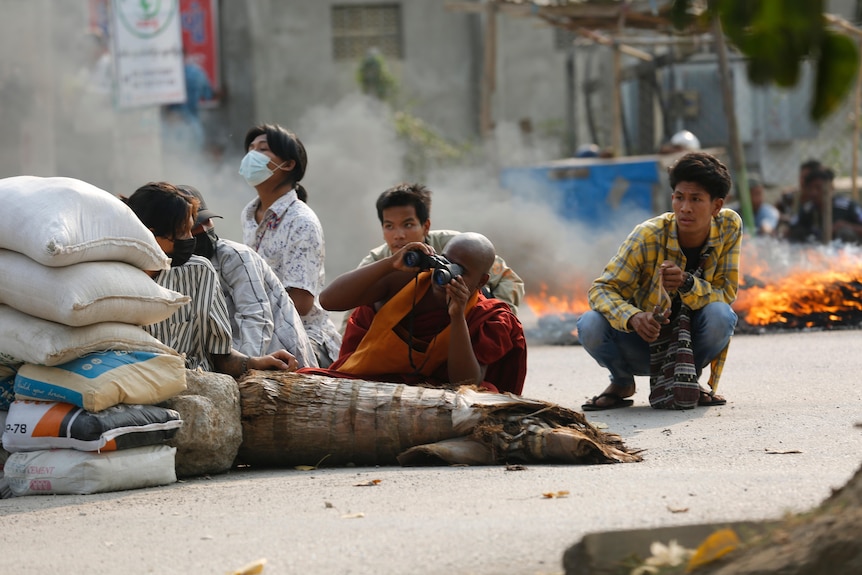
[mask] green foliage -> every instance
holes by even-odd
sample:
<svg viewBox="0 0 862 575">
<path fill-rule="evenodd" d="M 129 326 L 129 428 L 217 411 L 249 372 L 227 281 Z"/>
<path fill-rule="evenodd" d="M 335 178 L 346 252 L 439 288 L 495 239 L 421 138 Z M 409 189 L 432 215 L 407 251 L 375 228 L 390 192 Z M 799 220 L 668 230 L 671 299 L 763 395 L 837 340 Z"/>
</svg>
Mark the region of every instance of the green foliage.
<svg viewBox="0 0 862 575">
<path fill-rule="evenodd" d="M 852 85 L 859 66 L 858 59 L 859 57 L 857 47 L 850 38 L 830 32 L 824 35 L 821 43 L 819 57 L 817 63 L 817 71 L 814 101 L 812 107 L 812 116 L 816 119 L 823 118 L 836 109 L 849 91 Z"/>
<path fill-rule="evenodd" d="M 417 181 L 426 179 L 428 167 L 454 163 L 460 161 L 469 150 L 468 146 L 451 143 L 425 122 L 405 109 L 399 102 L 399 86 L 397 80 L 389 71 L 383 56 L 377 50 L 371 50 L 360 63 L 356 73 L 356 78 L 362 92 L 387 103 L 393 111 L 394 125 L 397 136 L 404 143 L 406 150 L 404 159 L 406 176 L 410 179 Z"/>
<path fill-rule="evenodd" d="M 371 49 L 361 62 L 356 74 L 357 80 L 362 90 L 362 92 L 383 101 L 393 101 L 397 93 L 397 83 L 395 79 L 389 71 L 383 56 L 375 49 Z"/>
<path fill-rule="evenodd" d="M 784 87 L 795 86 L 799 80 L 803 63 L 808 59 L 815 63 L 817 75 L 810 113 L 815 121 L 821 120 L 836 110 L 849 91 L 858 69 L 859 57 L 857 47 L 851 39 L 828 30 L 823 16 L 824 0 L 709 0 L 705 11 L 697 13 L 698 0 L 674 0 L 671 11 L 671 16 L 677 29 L 708 28 L 713 18 L 719 17 L 728 40 L 748 58 L 748 76 L 752 83 L 759 85 L 774 84 Z"/>
<path fill-rule="evenodd" d="M 419 118 L 403 110 L 394 114 L 396 132 L 399 137 L 406 145 L 405 168 L 408 175 L 415 180 L 426 179 L 428 167 L 457 163 L 469 151 L 467 146 L 460 146 L 450 142 Z"/>
</svg>

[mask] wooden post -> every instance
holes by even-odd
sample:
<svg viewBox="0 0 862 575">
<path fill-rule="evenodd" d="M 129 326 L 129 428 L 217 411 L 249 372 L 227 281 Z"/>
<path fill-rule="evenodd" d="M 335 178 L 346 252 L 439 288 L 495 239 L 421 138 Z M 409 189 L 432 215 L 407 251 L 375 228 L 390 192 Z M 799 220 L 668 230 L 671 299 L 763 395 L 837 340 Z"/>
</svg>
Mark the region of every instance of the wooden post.
<svg viewBox="0 0 862 575">
<path fill-rule="evenodd" d="M 493 128 L 492 98 L 496 82 L 496 37 L 497 33 L 496 20 L 497 7 L 496 0 L 486 0 L 485 7 L 485 19 L 483 65 L 482 81 L 480 92 L 480 136 L 484 141 L 489 137 Z"/>
<path fill-rule="evenodd" d="M 860 60 L 860 67 L 857 73 L 855 92 L 854 115 L 854 134 L 852 152 L 852 167 L 851 172 L 852 198 L 855 202 L 859 202 L 859 193 L 857 180 L 858 174 L 858 162 L 860 134 L 860 115 L 862 115 L 862 57 Z M 860 42 L 860 53 L 862 53 L 862 42 Z"/>
<path fill-rule="evenodd" d="M 742 146 L 737 127 L 734 97 L 730 80 L 730 74 L 727 56 L 727 50 L 720 19 L 717 15 L 713 23 L 713 27 L 719 63 L 721 84 L 728 131 L 732 169 L 736 176 L 736 189 L 738 193 L 741 208 L 744 227 L 753 234 L 756 228 L 748 185 L 748 181 Z"/>
<path fill-rule="evenodd" d="M 623 154 L 622 145 L 622 119 L 621 78 L 622 56 L 619 47 L 615 44 L 613 48 L 613 65 L 612 116 L 612 123 L 611 146 L 615 156 L 619 156 Z"/>
</svg>

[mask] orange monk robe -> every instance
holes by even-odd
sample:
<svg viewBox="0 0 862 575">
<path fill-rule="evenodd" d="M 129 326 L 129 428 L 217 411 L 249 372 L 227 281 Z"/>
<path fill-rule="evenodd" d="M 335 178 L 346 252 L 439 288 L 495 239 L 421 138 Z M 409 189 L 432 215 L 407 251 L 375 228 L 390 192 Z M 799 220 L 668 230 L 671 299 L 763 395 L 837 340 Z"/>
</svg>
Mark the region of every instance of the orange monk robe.
<svg viewBox="0 0 862 575">
<path fill-rule="evenodd" d="M 412 350 L 406 345 L 411 336 L 407 315 L 411 312 L 412 303 L 422 297 L 430 284 L 430 274 L 420 274 L 420 282 L 408 284 L 376 313 L 372 306 L 361 306 L 354 311 L 348 322 L 339 356 L 329 369 L 303 368 L 300 373 L 314 373 L 336 377 L 352 377 L 409 384 L 428 383 L 437 385 L 458 382 L 449 382 L 447 365 L 449 321 L 448 310 L 443 308 L 412 317 Z M 526 342 L 522 326 L 507 304 L 499 300 L 486 298 L 478 292 L 469 300 L 466 318 L 474 353 L 479 364 L 487 366 L 483 387 L 489 390 L 521 394 L 526 374 Z"/>
</svg>

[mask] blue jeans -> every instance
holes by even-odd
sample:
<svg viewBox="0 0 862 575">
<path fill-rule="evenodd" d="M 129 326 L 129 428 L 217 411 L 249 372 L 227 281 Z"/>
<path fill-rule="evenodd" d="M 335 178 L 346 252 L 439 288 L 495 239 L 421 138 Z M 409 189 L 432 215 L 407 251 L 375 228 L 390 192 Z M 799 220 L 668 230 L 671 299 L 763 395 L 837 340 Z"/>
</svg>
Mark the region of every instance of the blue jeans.
<svg viewBox="0 0 862 575">
<path fill-rule="evenodd" d="M 650 361 L 649 344 L 635 332 L 622 332 L 614 329 L 603 315 L 592 310 L 581 315 L 577 322 L 578 336 L 581 343 L 588 353 L 602 366 L 609 370 L 611 382 L 614 386 L 627 387 L 634 386 L 634 375 L 645 376 L 650 375 Z M 737 315 L 727 303 L 713 302 L 701 309 L 692 311 L 692 342 L 695 364 L 699 372 L 718 355 L 728 344 L 737 322 Z"/>
</svg>

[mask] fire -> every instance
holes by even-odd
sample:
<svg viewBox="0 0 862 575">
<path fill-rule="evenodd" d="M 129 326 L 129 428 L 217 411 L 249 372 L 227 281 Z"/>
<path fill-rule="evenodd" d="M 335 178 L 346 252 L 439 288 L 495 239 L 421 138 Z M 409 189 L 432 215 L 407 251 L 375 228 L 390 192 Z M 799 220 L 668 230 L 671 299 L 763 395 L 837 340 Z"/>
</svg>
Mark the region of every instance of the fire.
<svg viewBox="0 0 862 575">
<path fill-rule="evenodd" d="M 543 316 L 559 314 L 573 314 L 578 316 L 590 309 L 587 297 L 587 290 L 589 285 L 578 285 L 572 288 L 569 294 L 551 294 L 548 284 L 540 283 L 539 291 L 535 294 L 530 293 L 526 294 L 526 303 L 537 316 Z"/>
<path fill-rule="evenodd" d="M 742 274 L 737 300 L 733 306 L 740 318 L 752 326 L 772 326 L 797 328 L 843 324 L 858 324 L 862 318 L 862 257 L 856 249 L 836 251 L 825 248 L 786 248 L 782 251 L 769 250 L 767 245 L 749 241 L 744 247 L 741 262 Z"/>
<path fill-rule="evenodd" d="M 862 321 L 862 253 L 857 246 L 839 250 L 823 247 L 801 247 L 771 240 L 762 241 L 748 238 L 744 241 L 740 264 L 740 286 L 733 307 L 742 322 L 752 326 L 770 326 L 780 328 L 828 327 L 838 325 L 859 325 Z M 558 283 L 552 288 L 541 282 L 538 292 L 530 290 L 525 301 L 537 316 L 570 315 L 579 316 L 590 308 L 587 295 L 591 279 L 580 278 L 569 281 L 564 288 Z"/>
<path fill-rule="evenodd" d="M 812 317 L 818 317 L 831 323 L 842 323 L 847 313 L 862 311 L 862 265 L 854 271 L 799 272 L 767 285 L 740 289 L 737 300 L 732 307 L 750 325 L 764 326 L 783 323 L 789 327 L 812 327 L 817 324 Z"/>
</svg>

